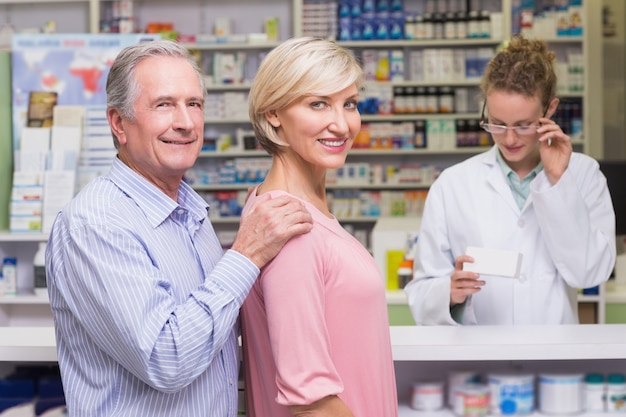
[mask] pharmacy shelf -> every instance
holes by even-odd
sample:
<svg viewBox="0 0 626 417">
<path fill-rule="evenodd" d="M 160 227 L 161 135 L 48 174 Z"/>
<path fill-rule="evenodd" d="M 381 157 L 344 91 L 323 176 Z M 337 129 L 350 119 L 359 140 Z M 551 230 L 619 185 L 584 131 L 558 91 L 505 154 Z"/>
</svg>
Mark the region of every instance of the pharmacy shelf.
<svg viewBox="0 0 626 417">
<path fill-rule="evenodd" d="M 327 184 L 326 187 L 328 190 L 339 189 L 347 189 L 351 190 L 355 189 L 364 190 L 409 190 L 428 189 L 431 184 L 421 183 L 386 184 L 356 184 Z M 246 183 L 234 183 L 232 184 L 191 184 L 192 188 L 197 191 L 220 191 L 243 190 L 247 190 L 259 184 L 255 183 L 250 184 Z"/>
<path fill-rule="evenodd" d="M 480 85 L 480 80 L 473 80 L 461 80 L 439 81 L 418 81 L 414 80 L 396 81 L 391 81 L 387 82 L 383 81 L 377 81 L 376 84 L 382 84 L 380 85 L 388 84 L 392 86 L 398 86 L 402 87 L 407 86 L 422 86 L 426 87 L 431 86 L 438 86 L 461 87 L 476 87 Z"/>
<path fill-rule="evenodd" d="M 436 119 L 445 120 L 468 119 L 476 119 L 480 118 L 480 113 L 422 113 L 420 114 L 391 114 L 387 115 L 381 114 L 361 114 L 361 118 L 362 122 L 398 122 L 405 121 L 428 120 Z"/>
<path fill-rule="evenodd" d="M 387 305 L 407 305 L 408 303 L 407 296 L 404 290 L 400 289 L 398 290 L 387 290 L 386 295 Z"/>
<path fill-rule="evenodd" d="M 341 223 L 375 223 L 379 217 L 371 216 L 362 216 L 360 217 L 341 217 L 336 219 Z M 241 218 L 237 216 L 230 216 L 228 217 L 222 217 L 210 218 L 211 223 L 216 224 L 239 224 Z"/>
<path fill-rule="evenodd" d="M 398 417 L 459 417 L 450 409 L 445 409 L 434 411 L 420 411 L 413 409 L 409 406 L 405 404 L 400 404 L 398 411 Z M 577 414 L 578 417 L 607 417 L 607 413 L 583 413 L 581 414 Z M 548 415 L 537 411 L 529 414 L 524 414 L 525 417 L 545 417 Z"/>
<path fill-rule="evenodd" d="M 49 299 L 47 295 L 27 294 L 19 294 L 15 295 L 4 295 L 0 296 L 0 305 L 49 305 Z"/>
<path fill-rule="evenodd" d="M 0 0 L 0 5 L 8 5 L 28 3 L 36 4 L 45 3 L 90 3 L 94 0 L 26 0 Z"/>
<path fill-rule="evenodd" d="M 11 362 L 56 362 L 57 358 L 54 327 L 0 327 L 0 361 Z"/>
<path fill-rule="evenodd" d="M 250 124 L 250 122 L 248 118 L 218 118 L 208 117 L 204 119 L 205 124 L 206 123 L 215 125 L 232 124 Z"/>
<path fill-rule="evenodd" d="M 413 48 L 436 47 L 474 46 L 498 46 L 502 41 L 501 39 L 485 38 L 486 39 L 468 38 L 466 39 L 430 39 L 408 40 L 378 40 L 356 41 L 338 41 L 339 44 L 347 48 L 354 49 L 387 48 Z"/>
<path fill-rule="evenodd" d="M 22 233 L 13 233 L 6 231 L 0 231 L 0 242 L 44 242 L 48 240 L 48 234 L 46 233 L 33 232 L 33 233 L 26 232 Z"/>
<path fill-rule="evenodd" d="M 217 42 L 213 43 L 182 43 L 180 44 L 190 50 L 215 51 L 227 51 L 250 50 L 268 50 L 278 46 L 280 42 Z"/>
<path fill-rule="evenodd" d="M 383 156 L 400 156 L 423 155 L 448 155 L 452 154 L 461 155 L 471 155 L 480 153 L 486 151 L 488 147 L 468 147 L 470 146 L 451 149 L 439 149 L 417 148 L 412 149 L 396 148 L 381 149 L 371 148 L 352 148 L 348 154 L 348 158 L 356 156 L 370 156 L 374 157 Z M 256 157 L 265 157 L 269 156 L 266 151 L 258 150 L 243 150 L 232 149 L 224 151 L 202 151 L 198 157 L 203 158 Z"/>
<path fill-rule="evenodd" d="M 252 85 L 248 84 L 212 84 L 207 82 L 205 85 L 207 92 L 235 91 L 248 91 Z"/>
</svg>

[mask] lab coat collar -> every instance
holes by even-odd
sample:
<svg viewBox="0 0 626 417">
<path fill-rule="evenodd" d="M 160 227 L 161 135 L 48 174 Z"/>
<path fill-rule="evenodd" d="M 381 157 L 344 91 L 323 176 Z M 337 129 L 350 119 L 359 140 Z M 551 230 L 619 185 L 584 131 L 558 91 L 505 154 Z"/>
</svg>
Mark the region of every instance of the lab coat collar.
<svg viewBox="0 0 626 417">
<path fill-rule="evenodd" d="M 528 198 L 521 212 L 515 201 L 502 170 L 497 161 L 497 157 L 496 153 L 499 151 L 496 145 L 493 145 L 491 149 L 482 154 L 482 162 L 486 170 L 486 180 L 501 197 L 512 210 L 518 215 L 523 211 L 526 210 L 530 203 L 531 197 Z"/>
</svg>

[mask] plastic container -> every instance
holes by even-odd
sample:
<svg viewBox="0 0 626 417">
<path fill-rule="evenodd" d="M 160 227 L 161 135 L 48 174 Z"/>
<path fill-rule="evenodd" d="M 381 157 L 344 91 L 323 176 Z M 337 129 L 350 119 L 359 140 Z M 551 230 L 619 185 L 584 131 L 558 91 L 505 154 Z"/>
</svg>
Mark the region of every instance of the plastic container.
<svg viewBox="0 0 626 417">
<path fill-rule="evenodd" d="M 444 386 L 443 382 L 420 382 L 412 384 L 411 399 L 411 407 L 414 409 L 424 411 L 434 411 L 443 408 L 444 402 Z"/>
<path fill-rule="evenodd" d="M 584 391 L 584 410 L 587 412 L 606 412 L 606 385 L 604 376 L 601 374 L 593 373 L 591 374 L 587 374 L 585 378 Z"/>
<path fill-rule="evenodd" d="M 490 392 L 489 388 L 486 384 L 476 383 L 467 384 L 458 386 L 454 391 L 453 412 L 460 417 L 478 417 L 485 416 L 489 412 L 490 396 Z"/>
<path fill-rule="evenodd" d="M 448 377 L 447 403 L 450 408 L 454 409 L 454 405 L 455 393 L 456 389 L 463 386 L 473 384 L 480 383 L 480 376 L 477 372 L 469 371 L 458 371 L 456 372 L 451 372 Z"/>
<path fill-rule="evenodd" d="M 541 413 L 553 415 L 567 415 L 578 414 L 583 411 L 583 386 L 584 378 L 583 374 L 541 374 L 539 377 L 539 391 L 538 408 Z"/>
<path fill-rule="evenodd" d="M 606 393 L 606 411 L 610 413 L 626 413 L 626 378 L 623 374 L 615 373 L 613 374 L 609 374 L 607 378 Z"/>
<path fill-rule="evenodd" d="M 490 414 L 495 415 L 525 415 L 533 413 L 535 400 L 534 383 L 534 375 L 530 374 L 522 374 L 518 375 L 512 374 L 490 374 L 487 378 L 488 385 L 490 389 Z"/>
<path fill-rule="evenodd" d="M 17 258 L 13 257 L 8 257 L 3 259 L 2 268 L 2 278 L 0 281 L 0 295 L 15 295 L 17 292 Z"/>
</svg>

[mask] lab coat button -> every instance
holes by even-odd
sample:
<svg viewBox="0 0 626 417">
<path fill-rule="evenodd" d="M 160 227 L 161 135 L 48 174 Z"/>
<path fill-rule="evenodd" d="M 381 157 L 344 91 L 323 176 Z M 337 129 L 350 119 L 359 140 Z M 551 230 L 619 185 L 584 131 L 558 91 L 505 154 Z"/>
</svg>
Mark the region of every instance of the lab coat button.
<svg viewBox="0 0 626 417">
<path fill-rule="evenodd" d="M 521 228 L 525 226 L 525 224 L 524 220 L 520 220 L 522 219 L 518 220 L 518 223 L 517 223 L 520 228 Z"/>
</svg>

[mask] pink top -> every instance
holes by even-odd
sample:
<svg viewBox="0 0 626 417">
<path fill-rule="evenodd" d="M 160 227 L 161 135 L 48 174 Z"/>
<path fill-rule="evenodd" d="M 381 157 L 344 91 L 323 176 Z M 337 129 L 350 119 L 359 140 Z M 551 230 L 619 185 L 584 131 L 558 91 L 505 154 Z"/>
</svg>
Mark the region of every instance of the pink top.
<svg viewBox="0 0 626 417">
<path fill-rule="evenodd" d="M 384 281 L 370 253 L 334 219 L 328 218 L 310 204 L 305 202 L 313 217 L 314 225 L 312 232 L 291 239 L 272 262 L 265 266 L 243 305 L 241 316 L 242 322 L 244 363 L 248 417 L 292 417 L 286 405 L 306 405 L 330 395 L 338 395 L 347 405 L 356 417 L 394 417 L 398 415 L 396 386 L 390 340 Z M 256 198 L 252 192 L 244 210 L 248 209 Z M 281 191 L 272 191 L 272 197 L 287 193 Z"/>
</svg>

